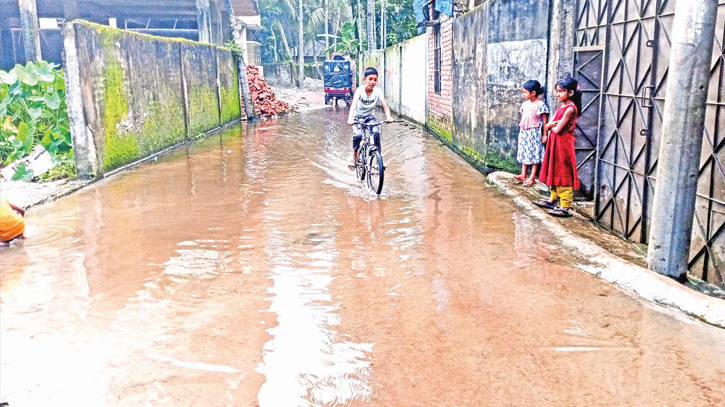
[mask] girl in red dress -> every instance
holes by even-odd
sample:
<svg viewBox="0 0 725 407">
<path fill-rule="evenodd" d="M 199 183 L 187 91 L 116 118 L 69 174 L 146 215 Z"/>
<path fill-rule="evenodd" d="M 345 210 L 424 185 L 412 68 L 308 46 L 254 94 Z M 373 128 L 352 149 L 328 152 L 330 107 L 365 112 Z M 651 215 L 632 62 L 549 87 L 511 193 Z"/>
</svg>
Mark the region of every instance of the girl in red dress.
<svg viewBox="0 0 725 407">
<path fill-rule="evenodd" d="M 546 150 L 539 177 L 539 181 L 544 183 L 550 187 L 551 195 L 549 200 L 542 199 L 532 202 L 538 206 L 551 209 L 547 212 L 553 216 L 564 217 L 572 217 L 571 209 L 573 202 L 574 190 L 580 187 L 576 164 L 574 131 L 578 116 L 581 110 L 581 93 L 578 88 L 578 82 L 572 78 L 566 78 L 559 81 L 556 86 L 557 99 L 562 103 L 557 110 L 553 121 L 549 123 L 544 127 Z M 546 135 L 549 131 L 548 140 Z"/>
</svg>

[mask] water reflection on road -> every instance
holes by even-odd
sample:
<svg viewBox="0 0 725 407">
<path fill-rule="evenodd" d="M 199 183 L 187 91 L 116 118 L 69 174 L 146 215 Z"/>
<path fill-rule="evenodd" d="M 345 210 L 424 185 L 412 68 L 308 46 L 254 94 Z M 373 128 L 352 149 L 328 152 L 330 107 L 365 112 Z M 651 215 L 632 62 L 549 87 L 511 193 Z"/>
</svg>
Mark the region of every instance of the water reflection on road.
<svg viewBox="0 0 725 407">
<path fill-rule="evenodd" d="M 420 131 L 394 124 L 384 128 L 385 188 L 380 199 L 365 189 L 348 169 L 351 139 L 345 109 L 331 108 L 235 127 L 28 213 L 28 240 L 22 245 L 0 250 L 1 292 L 0 400 L 16 405 L 136 406 L 140 405 L 295 406 L 725 405 L 725 332 L 650 306 L 575 268 L 587 261 L 562 248 L 548 232 L 484 185 L 484 178 L 440 144 Z"/>
</svg>

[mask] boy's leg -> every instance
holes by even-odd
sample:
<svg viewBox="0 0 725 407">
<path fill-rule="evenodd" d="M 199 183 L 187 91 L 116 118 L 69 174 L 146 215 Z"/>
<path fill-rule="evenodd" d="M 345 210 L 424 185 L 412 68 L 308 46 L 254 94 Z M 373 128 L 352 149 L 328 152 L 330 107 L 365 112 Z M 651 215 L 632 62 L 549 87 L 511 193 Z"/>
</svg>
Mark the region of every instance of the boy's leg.
<svg viewBox="0 0 725 407">
<path fill-rule="evenodd" d="M 348 168 L 354 169 L 355 164 L 357 159 L 357 154 L 362 138 L 362 131 L 358 125 L 353 125 L 353 139 L 352 143 L 353 151 L 353 163 Z"/>
<path fill-rule="evenodd" d="M 565 187 L 559 186 L 557 188 L 557 192 L 561 200 L 560 207 L 567 209 L 571 208 L 573 205 L 574 187 Z"/>
</svg>

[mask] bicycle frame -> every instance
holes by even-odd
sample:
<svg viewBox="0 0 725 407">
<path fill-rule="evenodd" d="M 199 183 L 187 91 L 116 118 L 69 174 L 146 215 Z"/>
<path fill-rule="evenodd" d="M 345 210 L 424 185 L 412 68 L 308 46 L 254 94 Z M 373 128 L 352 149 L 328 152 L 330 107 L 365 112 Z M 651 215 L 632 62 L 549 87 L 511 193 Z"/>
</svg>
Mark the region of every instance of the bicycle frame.
<svg viewBox="0 0 725 407">
<path fill-rule="evenodd" d="M 378 147 L 375 145 L 372 127 L 381 125 L 384 122 L 373 122 L 367 123 L 355 121 L 355 124 L 361 126 L 362 134 L 362 139 L 357 151 L 356 165 L 356 173 L 360 181 L 367 178 L 368 185 L 373 191 L 379 195 L 382 189 L 384 174 L 384 168 L 381 154 Z M 377 179 L 377 184 L 373 184 L 373 179 Z"/>
</svg>

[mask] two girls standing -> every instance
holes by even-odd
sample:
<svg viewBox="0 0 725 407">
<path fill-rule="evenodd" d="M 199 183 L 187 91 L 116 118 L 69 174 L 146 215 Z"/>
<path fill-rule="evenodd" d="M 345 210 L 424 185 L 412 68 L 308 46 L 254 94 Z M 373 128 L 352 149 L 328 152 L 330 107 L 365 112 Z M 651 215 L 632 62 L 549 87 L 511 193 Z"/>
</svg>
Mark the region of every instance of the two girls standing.
<svg viewBox="0 0 725 407">
<path fill-rule="evenodd" d="M 578 82 L 571 78 L 565 78 L 558 82 L 556 86 L 557 99 L 561 104 L 557 110 L 553 122 L 546 123 L 548 110 L 544 111 L 541 107 L 536 107 L 536 116 L 541 117 L 539 126 L 534 128 L 536 121 L 532 121 L 532 104 L 536 105 L 540 102 L 545 107 L 542 101 L 537 101 L 542 86 L 535 81 L 528 81 L 524 86 L 524 95 L 527 100 L 521 108 L 522 117 L 517 160 L 523 164 L 523 174 L 515 177 L 523 181 L 526 176 L 527 165 L 533 165 L 531 177 L 525 181 L 525 185 L 533 185 L 536 169 L 536 164 L 541 163 L 541 169 L 538 180 L 550 187 L 551 194 L 549 200 L 543 199 L 532 202 L 538 206 L 550 209 L 547 213 L 559 217 L 572 217 L 572 211 L 574 190 L 580 187 L 576 164 L 574 132 L 578 116 L 581 111 L 581 93 L 578 89 Z M 526 151 L 522 153 L 522 144 L 525 150 L 529 145 L 533 145 L 534 133 L 541 142 L 540 150 L 546 145 L 542 160 L 528 160 Z M 533 99 L 530 95 L 535 92 Z"/>
</svg>

